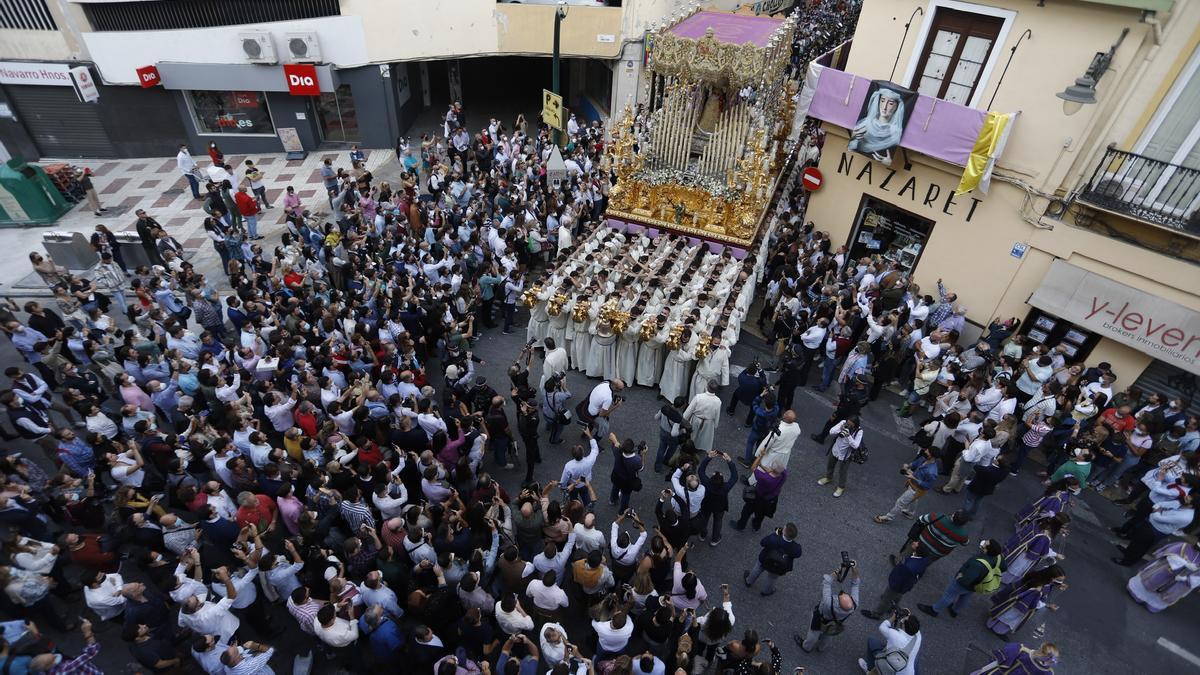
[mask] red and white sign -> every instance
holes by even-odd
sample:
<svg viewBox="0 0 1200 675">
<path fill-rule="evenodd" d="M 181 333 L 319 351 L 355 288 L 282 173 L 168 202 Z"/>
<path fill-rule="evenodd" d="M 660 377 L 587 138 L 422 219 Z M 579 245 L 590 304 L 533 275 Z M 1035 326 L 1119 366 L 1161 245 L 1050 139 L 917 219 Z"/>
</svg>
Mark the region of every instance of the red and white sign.
<svg viewBox="0 0 1200 675">
<path fill-rule="evenodd" d="M 136 69 L 139 83 L 144 88 L 149 88 L 161 84 L 161 78 L 156 66 L 150 65 Z"/>
<path fill-rule="evenodd" d="M 71 68 L 69 72 L 75 86 L 77 94 L 82 102 L 94 102 L 98 100 L 99 96 L 99 92 L 94 78 L 86 66 Z"/>
<path fill-rule="evenodd" d="M 320 94 L 320 90 L 315 66 L 307 64 L 284 64 L 283 69 L 289 93 L 294 96 L 316 96 Z"/>
<path fill-rule="evenodd" d="M 823 176 L 819 169 L 815 167 L 806 167 L 802 173 L 802 184 L 804 188 L 810 191 L 816 191 L 823 185 Z"/>
</svg>

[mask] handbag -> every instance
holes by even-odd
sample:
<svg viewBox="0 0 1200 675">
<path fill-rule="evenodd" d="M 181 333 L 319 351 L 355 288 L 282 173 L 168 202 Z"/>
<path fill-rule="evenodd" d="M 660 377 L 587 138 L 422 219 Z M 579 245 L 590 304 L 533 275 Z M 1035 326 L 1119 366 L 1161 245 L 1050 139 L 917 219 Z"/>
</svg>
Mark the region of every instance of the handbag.
<svg viewBox="0 0 1200 675">
<path fill-rule="evenodd" d="M 860 442 L 859 446 L 852 449 L 849 455 L 849 461 L 858 464 L 865 464 L 867 461 L 869 452 L 865 443 Z"/>
</svg>

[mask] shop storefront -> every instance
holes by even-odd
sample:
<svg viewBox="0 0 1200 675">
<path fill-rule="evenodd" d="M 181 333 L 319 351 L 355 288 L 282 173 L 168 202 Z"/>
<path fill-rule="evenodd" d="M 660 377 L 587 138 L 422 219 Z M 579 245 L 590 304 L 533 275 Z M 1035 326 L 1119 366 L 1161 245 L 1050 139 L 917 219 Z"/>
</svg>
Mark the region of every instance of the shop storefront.
<svg viewBox="0 0 1200 675">
<path fill-rule="evenodd" d="M 1062 260 L 1055 259 L 1027 303 L 1042 313 L 1035 317 L 1029 333 L 1036 341 L 1056 339 L 1083 349 L 1104 339 L 1137 350 L 1182 372 L 1200 374 L 1200 312 L 1196 311 Z"/>
<path fill-rule="evenodd" d="M 850 239 L 847 243 L 850 258 L 876 257 L 896 263 L 903 272 L 911 274 L 920 258 L 926 243 L 933 230 L 934 222 L 885 201 L 863 194 Z"/>
<path fill-rule="evenodd" d="M 182 125 L 169 96 L 166 92 L 129 87 L 108 86 L 99 81 L 92 66 L 82 63 L 0 62 L 0 141 L 11 154 L 32 161 L 44 158 L 112 158 L 169 154 L 182 137 Z M 84 82 L 90 90 L 82 96 L 78 82 Z"/>
<path fill-rule="evenodd" d="M 337 69 L 327 65 L 304 66 L 299 75 L 284 73 L 284 66 L 225 64 L 157 64 L 165 88 L 174 91 L 188 128 L 189 146 L 203 147 L 214 141 L 227 153 L 279 152 L 288 149 L 281 138 L 297 139 L 304 150 L 313 151 L 325 145 L 358 143 L 366 147 L 391 147 L 400 129 L 396 106 L 401 105 L 392 66 Z M 403 77 L 404 102 L 408 101 L 408 77 Z"/>
</svg>

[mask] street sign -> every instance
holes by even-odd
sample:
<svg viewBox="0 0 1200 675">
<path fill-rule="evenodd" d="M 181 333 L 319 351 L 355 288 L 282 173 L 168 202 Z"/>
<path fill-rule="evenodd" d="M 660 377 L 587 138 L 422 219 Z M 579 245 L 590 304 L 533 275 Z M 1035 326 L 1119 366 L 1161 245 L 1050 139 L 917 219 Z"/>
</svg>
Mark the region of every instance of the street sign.
<svg viewBox="0 0 1200 675">
<path fill-rule="evenodd" d="M 543 96 L 542 119 L 550 127 L 561 131 L 564 126 L 564 113 L 563 100 L 561 95 L 554 93 L 549 90 L 543 89 Z"/>
<path fill-rule="evenodd" d="M 823 183 L 823 176 L 817 167 L 806 167 L 802 173 L 802 183 L 803 187 L 811 192 L 819 189 Z"/>
</svg>

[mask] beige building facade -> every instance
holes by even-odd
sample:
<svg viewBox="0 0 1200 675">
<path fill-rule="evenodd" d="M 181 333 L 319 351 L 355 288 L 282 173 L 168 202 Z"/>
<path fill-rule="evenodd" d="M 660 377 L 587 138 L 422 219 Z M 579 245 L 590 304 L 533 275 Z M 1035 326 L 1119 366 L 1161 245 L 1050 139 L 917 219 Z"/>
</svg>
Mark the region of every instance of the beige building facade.
<svg viewBox="0 0 1200 675">
<path fill-rule="evenodd" d="M 955 195 L 964 167 L 911 151 L 900 151 L 891 165 L 847 149 L 852 130 L 829 124 L 819 167 L 825 181 L 811 197 L 807 217 L 856 257 L 880 254 L 910 270 L 922 293 L 935 295 L 939 278 L 968 310 L 967 338 L 978 335 L 993 318 L 1018 317 L 1028 338 L 1050 346 L 1065 345 L 1068 352 L 1090 364 L 1108 361 L 1125 387 L 1140 379 L 1146 387 L 1190 394 L 1200 367 L 1200 233 L 1195 214 L 1200 198 L 1200 112 L 1194 105 L 1200 98 L 1200 6 L 1192 0 L 1029 3 L 1021 0 L 981 3 L 927 0 L 904 36 L 906 18 L 891 0 L 866 0 L 845 72 L 873 80 L 888 80 L 937 98 L 936 104 L 1019 113 L 996 167 L 989 191 Z M 1096 53 L 1105 54 L 1114 46 L 1110 65 L 1095 85 L 1096 102 L 1072 106 L 1055 95 L 1086 73 Z"/>
</svg>

